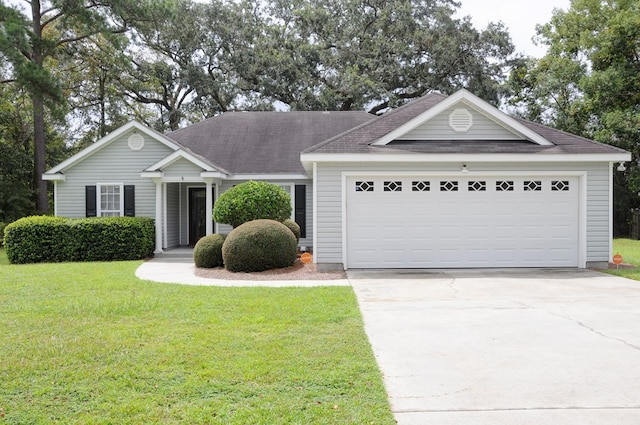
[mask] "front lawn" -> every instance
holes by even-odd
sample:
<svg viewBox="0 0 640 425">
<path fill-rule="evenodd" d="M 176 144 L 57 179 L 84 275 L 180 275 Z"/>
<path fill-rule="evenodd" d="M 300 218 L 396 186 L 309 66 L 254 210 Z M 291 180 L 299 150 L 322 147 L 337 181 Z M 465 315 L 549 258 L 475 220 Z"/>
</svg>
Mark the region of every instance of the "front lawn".
<svg viewBox="0 0 640 425">
<path fill-rule="evenodd" d="M 636 280 L 640 280 L 640 241 L 629 239 L 614 239 L 613 244 L 613 255 L 618 253 L 623 256 L 624 263 L 633 264 L 636 268 L 626 268 L 607 270 L 608 273 Z"/>
<path fill-rule="evenodd" d="M 15 424 L 67 423 L 71 424 L 394 424 L 379 372 L 366 337 L 354 295 L 349 287 L 301 288 L 223 288 L 157 284 L 136 279 L 133 272 L 140 262 L 8 265 L 3 250 L 0 254 L 0 423 Z"/>
</svg>

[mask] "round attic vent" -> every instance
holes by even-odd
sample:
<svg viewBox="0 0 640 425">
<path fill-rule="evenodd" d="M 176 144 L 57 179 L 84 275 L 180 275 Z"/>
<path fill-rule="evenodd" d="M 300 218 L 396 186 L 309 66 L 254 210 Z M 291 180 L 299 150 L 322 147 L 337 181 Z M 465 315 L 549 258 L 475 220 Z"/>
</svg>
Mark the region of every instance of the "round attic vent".
<svg viewBox="0 0 640 425">
<path fill-rule="evenodd" d="M 131 150 L 133 150 L 137 151 L 142 149 L 144 145 L 144 137 L 138 133 L 137 132 L 128 137 L 128 145 Z"/>
<path fill-rule="evenodd" d="M 452 111 L 449 115 L 449 125 L 452 130 L 459 133 L 462 132 L 467 132 L 472 127 L 473 123 L 473 115 L 466 109 L 460 108 Z"/>
</svg>

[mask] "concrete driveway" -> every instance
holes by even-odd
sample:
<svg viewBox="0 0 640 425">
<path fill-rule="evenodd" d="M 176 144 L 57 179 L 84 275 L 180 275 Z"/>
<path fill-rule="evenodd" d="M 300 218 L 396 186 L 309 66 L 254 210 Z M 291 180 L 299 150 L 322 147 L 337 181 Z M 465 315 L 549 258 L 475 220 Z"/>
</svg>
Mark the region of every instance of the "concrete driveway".
<svg viewBox="0 0 640 425">
<path fill-rule="evenodd" d="M 382 372 L 393 410 L 399 425 L 486 425 L 595 424 L 640 425 L 640 283 L 587 270 L 565 269 L 519 270 L 377 271 L 348 271 L 348 277 L 357 295 L 368 335 Z"/>
</svg>

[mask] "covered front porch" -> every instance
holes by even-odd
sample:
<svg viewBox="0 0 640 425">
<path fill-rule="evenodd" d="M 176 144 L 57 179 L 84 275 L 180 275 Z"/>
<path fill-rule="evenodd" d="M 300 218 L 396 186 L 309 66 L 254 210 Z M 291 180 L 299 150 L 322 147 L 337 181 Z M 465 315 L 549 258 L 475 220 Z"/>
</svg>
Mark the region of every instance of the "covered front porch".
<svg viewBox="0 0 640 425">
<path fill-rule="evenodd" d="M 182 246 L 193 246 L 201 236 L 216 232 L 212 216 L 213 205 L 217 194 L 217 189 L 228 174 L 183 151 L 177 151 L 143 171 L 141 177 L 148 178 L 155 183 L 155 254 L 162 253 L 164 249 Z"/>
</svg>

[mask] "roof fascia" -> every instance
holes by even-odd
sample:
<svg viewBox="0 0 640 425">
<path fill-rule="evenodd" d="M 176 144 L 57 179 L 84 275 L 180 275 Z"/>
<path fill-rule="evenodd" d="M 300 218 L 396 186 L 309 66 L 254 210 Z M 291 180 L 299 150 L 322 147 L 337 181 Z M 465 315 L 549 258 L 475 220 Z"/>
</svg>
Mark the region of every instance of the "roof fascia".
<svg viewBox="0 0 640 425">
<path fill-rule="evenodd" d="M 133 129 L 142 133 L 174 150 L 180 149 L 180 146 L 160 133 L 153 130 L 136 121 L 130 121 L 97 141 L 91 145 L 46 172 L 45 175 L 49 175 L 59 173 L 81 161 L 101 149 L 128 132 Z"/>
<path fill-rule="evenodd" d="M 267 174 L 246 174 L 236 174 L 229 176 L 228 180 L 250 180 L 273 181 L 280 181 L 303 180 L 309 180 L 309 177 L 305 174 L 285 174 L 281 173 Z"/>
<path fill-rule="evenodd" d="M 432 163 L 455 162 L 477 163 L 486 162 L 528 162 L 532 163 L 587 162 L 627 162 L 631 160 L 631 154 L 627 152 L 605 154 L 601 153 L 577 154 L 546 154 L 489 153 L 483 154 L 473 153 L 463 154 L 459 153 L 443 154 L 423 154 L 417 153 L 403 154 L 379 154 L 369 153 L 353 154 L 305 153 L 301 154 L 301 160 L 306 170 L 314 162 L 325 162 L 336 163 L 353 162 L 374 164 L 375 163 L 410 163 L 421 162 Z"/>
<path fill-rule="evenodd" d="M 540 145 L 552 145 L 554 144 L 534 131 L 530 129 L 508 115 L 471 93 L 465 89 L 462 89 L 444 99 L 436 105 L 389 133 L 373 142 L 372 145 L 385 145 L 407 133 L 428 121 L 456 104 L 461 102 L 472 108 L 491 119 L 500 125 L 515 133 Z"/>
</svg>

